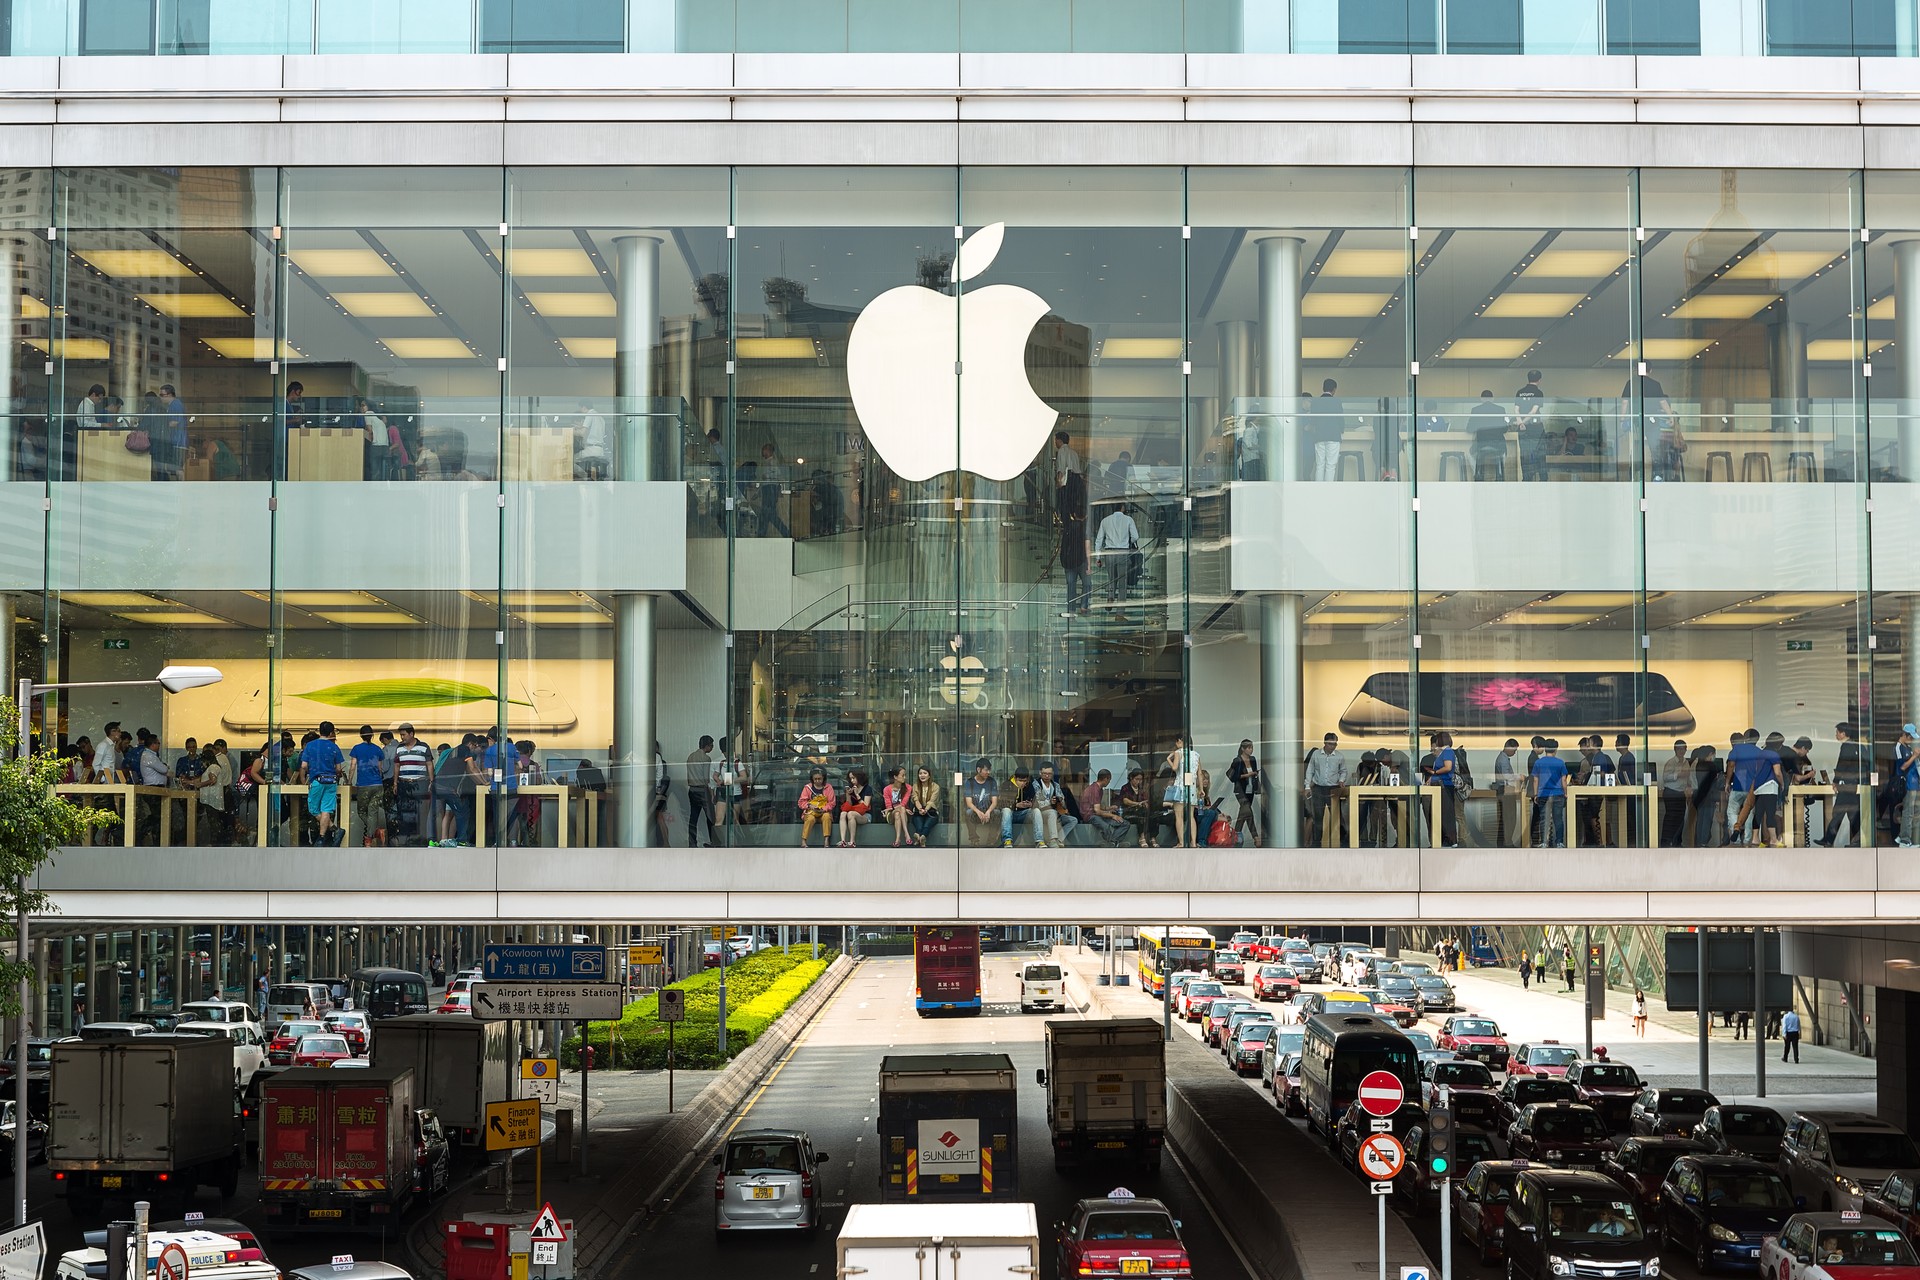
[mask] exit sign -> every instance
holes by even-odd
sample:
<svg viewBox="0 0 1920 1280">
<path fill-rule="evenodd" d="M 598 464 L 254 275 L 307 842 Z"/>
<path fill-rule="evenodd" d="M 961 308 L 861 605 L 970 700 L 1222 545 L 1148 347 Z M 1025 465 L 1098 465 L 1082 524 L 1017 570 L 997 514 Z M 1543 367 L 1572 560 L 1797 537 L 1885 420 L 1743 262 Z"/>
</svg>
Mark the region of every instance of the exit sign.
<svg viewBox="0 0 1920 1280">
<path fill-rule="evenodd" d="M 130 650 L 130 639 L 123 637 L 108 637 L 103 639 L 103 650 Z"/>
<path fill-rule="evenodd" d="M 1788 640 L 1784 643 L 1787 652 L 1811 652 L 1813 648 L 1813 642 L 1809 640 Z"/>
</svg>

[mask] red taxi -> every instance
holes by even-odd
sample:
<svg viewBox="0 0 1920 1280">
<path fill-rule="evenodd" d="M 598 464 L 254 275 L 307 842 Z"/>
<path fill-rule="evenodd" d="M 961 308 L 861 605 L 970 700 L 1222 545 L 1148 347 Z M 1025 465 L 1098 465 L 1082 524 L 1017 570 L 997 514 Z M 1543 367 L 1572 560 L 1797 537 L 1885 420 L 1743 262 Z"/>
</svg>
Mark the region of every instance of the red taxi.
<svg viewBox="0 0 1920 1280">
<path fill-rule="evenodd" d="M 292 1065 L 296 1067 L 329 1067 L 339 1061 L 352 1058 L 353 1054 L 344 1037 L 336 1034 L 312 1034 L 303 1037 L 292 1056 Z"/>
<path fill-rule="evenodd" d="M 1548 1039 L 1535 1044 L 1523 1044 L 1512 1055 L 1509 1070 L 1510 1074 L 1564 1077 L 1568 1069 L 1578 1058 L 1578 1051 L 1555 1040 Z"/>
<path fill-rule="evenodd" d="M 1454 1015 L 1443 1021 L 1436 1043 L 1438 1047 L 1481 1062 L 1494 1071 L 1506 1071 L 1509 1062 L 1510 1047 L 1495 1021 L 1488 1018 L 1469 1015 Z"/>
<path fill-rule="evenodd" d="M 1297 972 L 1290 966 L 1274 963 L 1261 963 L 1254 969 L 1253 996 L 1256 1000 L 1287 1000 L 1300 993 L 1301 983 Z"/>
<path fill-rule="evenodd" d="M 1895 1224 L 1857 1211 L 1799 1213 L 1787 1219 L 1777 1234 L 1762 1237 L 1758 1269 L 1764 1280 L 1913 1280 L 1920 1275 L 1920 1260 L 1906 1236 Z"/>
<path fill-rule="evenodd" d="M 1246 962 L 1237 955 L 1225 952 L 1218 952 L 1214 964 L 1214 974 L 1216 979 L 1224 983 L 1241 984 L 1246 981 Z"/>
<path fill-rule="evenodd" d="M 1456 1180 L 1453 1187 L 1453 1211 L 1462 1242 L 1475 1248 L 1483 1265 L 1492 1266 L 1504 1258 L 1504 1229 L 1506 1209 L 1512 1195 L 1517 1174 L 1532 1166 L 1527 1160 L 1484 1160 L 1472 1166 L 1464 1179 Z"/>
<path fill-rule="evenodd" d="M 267 1053 L 269 1064 L 283 1066 L 290 1064 L 304 1037 L 314 1035 L 327 1034 L 327 1028 L 318 1020 L 295 1020 L 282 1023 L 269 1041 Z"/>
<path fill-rule="evenodd" d="M 323 1022 L 327 1033 L 340 1035 L 345 1039 L 356 1056 L 364 1056 L 368 1048 L 368 1030 L 364 1015 L 355 1013 L 328 1014 Z"/>
<path fill-rule="evenodd" d="M 1061 1278 L 1101 1276 L 1187 1277 L 1192 1274 L 1191 1260 L 1179 1233 L 1180 1223 L 1161 1201 L 1137 1197 L 1126 1188 L 1117 1188 L 1106 1197 L 1079 1200 L 1059 1227 L 1057 1240 L 1058 1274 Z"/>
</svg>

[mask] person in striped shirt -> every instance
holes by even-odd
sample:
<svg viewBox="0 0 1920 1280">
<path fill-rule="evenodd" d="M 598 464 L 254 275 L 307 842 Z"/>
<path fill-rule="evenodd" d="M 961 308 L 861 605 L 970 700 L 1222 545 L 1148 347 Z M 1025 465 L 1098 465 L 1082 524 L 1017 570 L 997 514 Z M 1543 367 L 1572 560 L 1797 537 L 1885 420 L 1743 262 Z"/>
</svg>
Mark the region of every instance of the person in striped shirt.
<svg viewBox="0 0 1920 1280">
<path fill-rule="evenodd" d="M 409 722 L 399 725 L 399 739 L 394 751 L 395 803 L 391 835 L 394 844 L 422 845 L 430 842 L 431 832 L 430 804 L 433 784 L 433 756 L 427 744 L 415 736 L 414 726 Z"/>
</svg>

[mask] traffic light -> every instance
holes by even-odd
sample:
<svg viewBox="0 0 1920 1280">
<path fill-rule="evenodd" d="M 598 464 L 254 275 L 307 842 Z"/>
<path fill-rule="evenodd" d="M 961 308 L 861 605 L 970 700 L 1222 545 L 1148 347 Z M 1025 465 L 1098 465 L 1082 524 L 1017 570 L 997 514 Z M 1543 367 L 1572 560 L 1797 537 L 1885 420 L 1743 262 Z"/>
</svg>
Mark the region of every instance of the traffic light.
<svg viewBox="0 0 1920 1280">
<path fill-rule="evenodd" d="M 1429 1110 L 1425 1152 L 1430 1174 L 1438 1178 L 1451 1177 L 1454 1131 L 1454 1119 L 1450 1106 L 1440 1105 Z"/>
</svg>

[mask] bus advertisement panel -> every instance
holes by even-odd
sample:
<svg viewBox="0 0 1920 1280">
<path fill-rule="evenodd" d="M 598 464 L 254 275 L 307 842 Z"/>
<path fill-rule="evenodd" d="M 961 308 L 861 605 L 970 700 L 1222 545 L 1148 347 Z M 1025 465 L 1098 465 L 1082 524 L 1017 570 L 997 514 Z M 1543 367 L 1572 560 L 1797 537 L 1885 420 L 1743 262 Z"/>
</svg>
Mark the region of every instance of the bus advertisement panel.
<svg viewBox="0 0 1920 1280">
<path fill-rule="evenodd" d="M 980 929 L 976 926 L 915 926 L 915 1010 L 921 1015 L 948 1011 L 977 1014 L 982 1010 Z"/>
</svg>

